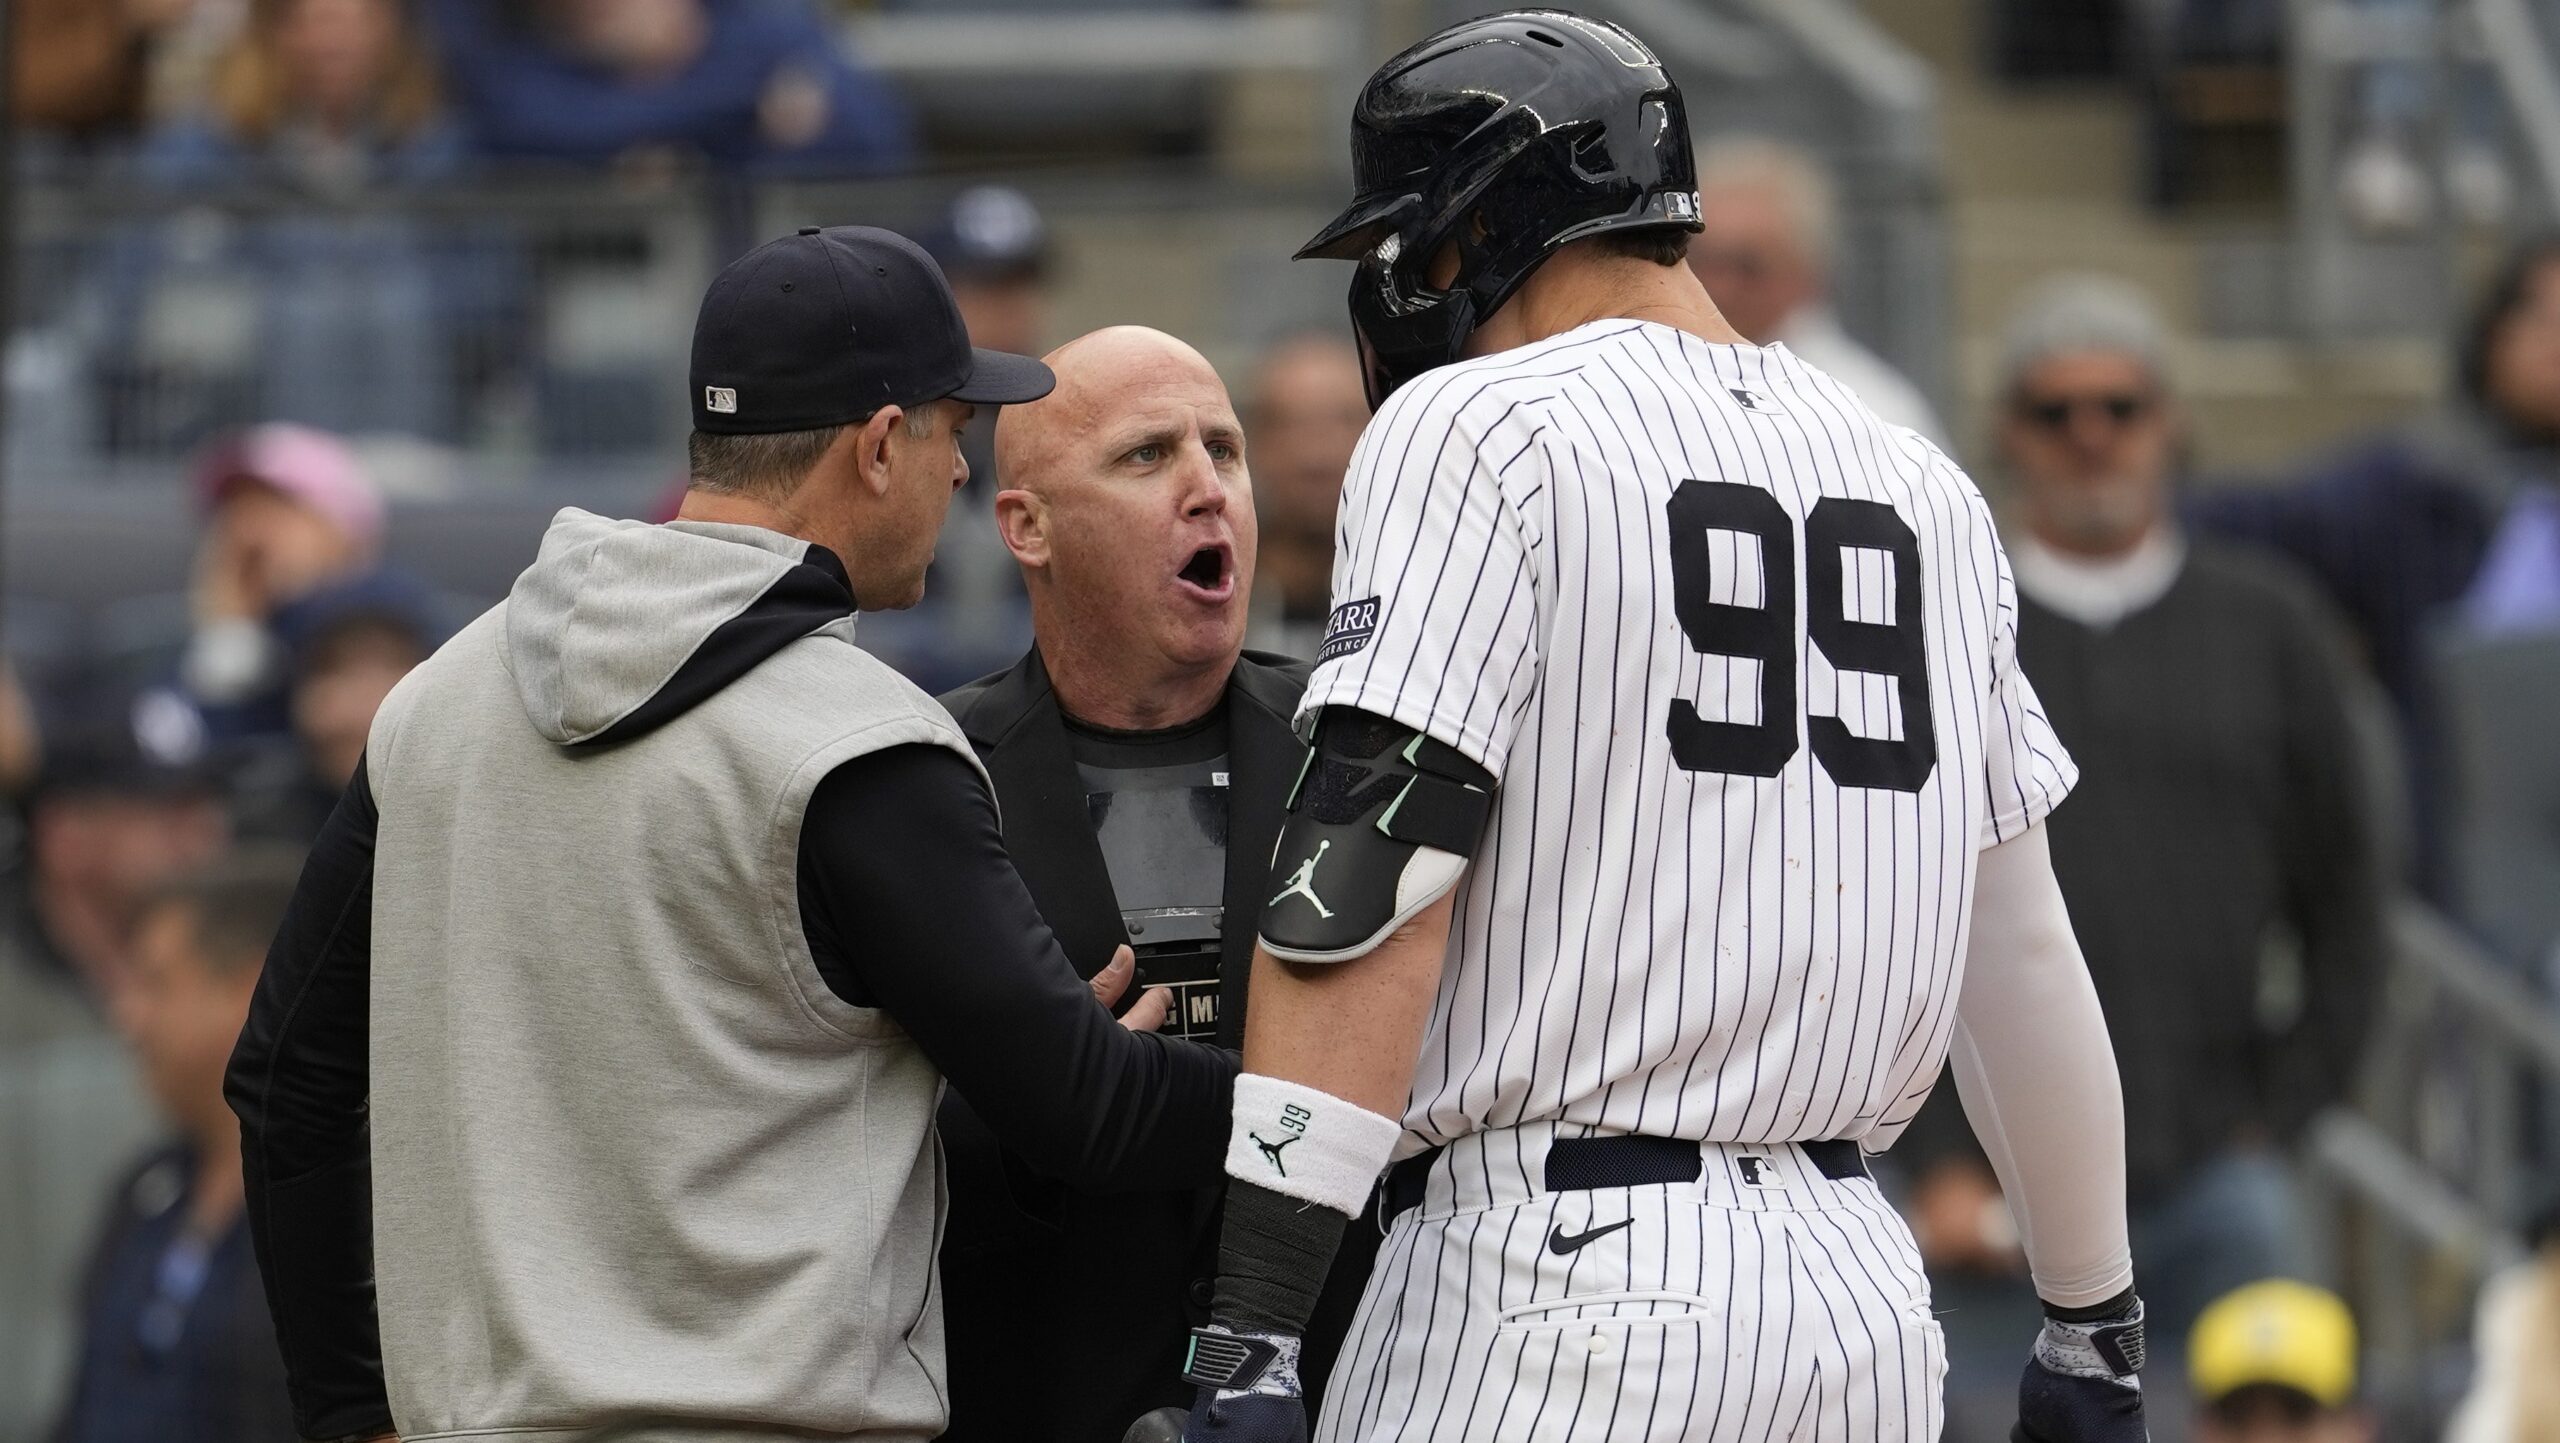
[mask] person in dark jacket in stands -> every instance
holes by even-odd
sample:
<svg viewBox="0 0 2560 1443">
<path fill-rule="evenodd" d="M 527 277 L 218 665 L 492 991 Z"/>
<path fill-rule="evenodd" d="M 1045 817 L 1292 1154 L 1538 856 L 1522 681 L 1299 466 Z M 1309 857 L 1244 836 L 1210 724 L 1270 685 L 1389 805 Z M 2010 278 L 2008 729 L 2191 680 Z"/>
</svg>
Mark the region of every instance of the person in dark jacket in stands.
<svg viewBox="0 0 2560 1443">
<path fill-rule="evenodd" d="M 897 171 L 913 161 L 913 130 L 904 102 L 881 78 L 856 69 L 813 0 L 429 0 L 429 13 L 463 120 L 482 154 L 497 162 L 552 162 L 594 167 L 655 155 L 681 155 L 760 175 L 837 176 Z"/>
<path fill-rule="evenodd" d="M 130 978 L 115 1000 L 115 1018 L 155 1103 L 177 1135 L 142 1158 L 117 1189 L 86 1275 L 81 1347 L 74 1386 L 54 1436 L 59 1443 L 267 1443 L 293 1436 L 285 1381 L 244 1218 L 238 1128 L 222 1097 L 223 1067 L 246 1013 L 261 961 L 295 887 L 299 852 L 253 849 L 162 886 L 142 908 Z"/>
<path fill-rule="evenodd" d="M 2448 904 L 2456 898 L 2450 842 L 2454 760 L 2430 637 L 2477 600 L 2502 608 L 2560 609 L 2560 559 L 2546 560 L 2533 577 L 2491 576 L 2490 563 L 2511 525 L 2540 530 L 2560 501 L 2560 235 L 2520 244 L 2486 289 L 2456 354 L 2456 393 L 2440 411 L 2356 443 L 2309 466 L 2297 482 L 2268 488 L 2233 488 L 2196 499 L 2190 521 L 2201 532 L 2273 547 L 2308 571 L 2348 620 L 2361 652 L 2393 703 L 2408 767 L 2413 880 L 2431 900 Z"/>
<path fill-rule="evenodd" d="M 285 656 L 291 737 L 232 748 L 228 795 L 235 825 L 246 835 L 285 839 L 306 846 L 321 829 L 360 764 L 373 719 L 394 686 L 451 634 L 440 599 L 408 573 L 385 568 L 324 587 L 278 610 L 271 629 Z"/>
<path fill-rule="evenodd" d="M 879 229 L 810 227 L 732 262 L 705 295 L 693 349 L 691 483 L 678 519 L 659 526 L 562 510 L 509 595 L 409 674 L 378 710 L 361 765 L 319 840 L 264 972 L 226 1086 L 243 1128 L 247 1204 L 304 1438 L 567 1436 L 603 1432 L 688 1443 L 770 1434 L 931 1439 L 948 1423 L 937 1247 L 945 1208 L 934 1116 L 947 1080 L 965 1090 L 999 1138 L 1045 1171 L 1091 1185 L 1198 1187 L 1219 1176 L 1236 1062 L 1221 1051 L 1121 1027 L 1100 1007 L 1127 987 L 1127 956 L 1081 980 L 1007 859 L 985 771 L 946 711 L 855 644 L 856 610 L 913 606 L 945 511 L 965 474 L 957 439 L 975 404 L 1033 401 L 1052 385 L 1041 362 L 972 349 L 941 274 L 913 243 Z M 1140 1029 L 1162 1020 L 1170 994 L 1152 989 L 1127 1019 Z"/>
<path fill-rule="evenodd" d="M 988 769 L 1004 819 L 1006 846 L 1073 964 L 1092 974 L 1124 943 L 1137 949 L 1139 982 L 1174 991 L 1167 1032 L 1239 1048 L 1254 939 L 1283 808 L 1306 753 L 1290 726 L 1307 663 L 1241 650 L 1258 539 L 1245 436 L 1219 376 L 1192 347 L 1156 331 L 1123 326 L 1090 334 L 1049 355 L 1060 385 L 1046 400 L 1005 409 L 997 442 L 1007 486 L 994 500 L 997 523 L 1029 587 L 1036 643 L 1018 664 L 944 698 Z M 1218 1236 L 1219 1186 L 1106 1197 L 1054 1181 L 989 1137 L 965 1084 L 943 1110 L 953 1201 L 943 1260 L 950 1321 L 952 1443 L 1019 1439 L 1025 1417 L 1056 1443 L 1116 1443 L 1140 1414 L 1192 1401 L 1181 1375 L 1187 1329 L 1207 1320 Z M 1357 1226 L 1337 1260 L 1310 1336 L 1306 1376 L 1320 1385 L 1343 1338 L 1378 1239 Z M 1023 1337 L 1042 1339 L 1039 1367 L 1020 1366 Z"/>
<path fill-rule="evenodd" d="M 2315 595 L 2277 561 L 2184 534 L 2171 511 L 2181 427 L 2162 328 L 2138 291 L 2104 277 L 2063 277 L 2031 299 L 2010 326 L 1998 439 L 2016 493 L 2011 554 L 2020 599 L 2019 658 L 2082 774 L 2073 802 L 2049 822 L 2055 867 L 2106 1015 L 2126 1094 L 2128 1193 L 2147 1309 L 2162 1339 L 2182 1338 L 2204 1304 L 2239 1284 L 2308 1267 L 2286 1151 L 2314 1115 L 2343 1097 L 2378 999 L 2385 954 L 2378 838 L 2350 699 L 2356 678 Z M 1996 1184 L 1942 1103 L 1904 1141 L 1919 1177 L 1911 1205 L 1915 1236 L 1957 1308 L 1980 1321 L 1997 1317 L 1978 1284 L 2014 1269 L 2015 1233 L 2000 1214 Z M 1958 1326 L 1949 1407 L 1961 1413 L 1966 1369 Z M 2161 1347 L 2160 1387 L 2177 1388 L 2177 1349 Z M 1996 1352 L 2001 1395 L 2015 1366 Z"/>
</svg>

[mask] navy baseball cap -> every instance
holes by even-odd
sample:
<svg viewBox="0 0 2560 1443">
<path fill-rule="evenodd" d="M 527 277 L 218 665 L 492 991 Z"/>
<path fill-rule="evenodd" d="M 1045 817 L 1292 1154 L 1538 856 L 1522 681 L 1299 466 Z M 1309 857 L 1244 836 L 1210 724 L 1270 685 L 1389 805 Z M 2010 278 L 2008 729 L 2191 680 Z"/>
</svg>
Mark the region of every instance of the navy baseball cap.
<svg viewBox="0 0 2560 1443">
<path fill-rule="evenodd" d="M 977 404 L 1014 404 L 1039 399 L 1054 388 L 1055 376 L 1040 360 L 973 347 L 942 270 L 919 246 L 887 229 L 813 226 L 759 247 L 722 270 L 705 293 L 694 334 L 690 368 L 695 429 L 715 434 L 761 434 L 807 430 L 859 421 L 888 405 L 909 408 L 946 398 Z"/>
<path fill-rule="evenodd" d="M 1046 273 L 1050 256 L 1047 228 L 1037 208 L 1022 192 L 1006 185 L 974 185 L 953 198 L 943 215 L 917 238 L 949 277 L 992 282 L 1039 278 Z"/>
<path fill-rule="evenodd" d="M 44 795 L 190 796 L 214 793 L 219 783 L 217 750 L 202 713 L 172 686 L 139 686 L 109 672 L 84 670 L 49 688 L 39 703 L 44 747 L 37 789 Z"/>
</svg>

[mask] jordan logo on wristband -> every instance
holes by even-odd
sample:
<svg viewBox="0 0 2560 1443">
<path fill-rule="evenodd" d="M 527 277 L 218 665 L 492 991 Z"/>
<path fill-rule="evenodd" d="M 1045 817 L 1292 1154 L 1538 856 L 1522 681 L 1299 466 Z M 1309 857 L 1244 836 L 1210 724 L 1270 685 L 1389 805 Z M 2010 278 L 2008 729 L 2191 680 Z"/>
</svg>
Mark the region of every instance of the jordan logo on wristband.
<svg viewBox="0 0 2560 1443">
<path fill-rule="evenodd" d="M 1263 1140 L 1258 1134 L 1249 1132 L 1248 1136 L 1279 1175 L 1286 1177 L 1287 1173 L 1280 1156 L 1281 1150 L 1302 1138 L 1296 1135 L 1289 1136 L 1276 1143 Z"/>
</svg>

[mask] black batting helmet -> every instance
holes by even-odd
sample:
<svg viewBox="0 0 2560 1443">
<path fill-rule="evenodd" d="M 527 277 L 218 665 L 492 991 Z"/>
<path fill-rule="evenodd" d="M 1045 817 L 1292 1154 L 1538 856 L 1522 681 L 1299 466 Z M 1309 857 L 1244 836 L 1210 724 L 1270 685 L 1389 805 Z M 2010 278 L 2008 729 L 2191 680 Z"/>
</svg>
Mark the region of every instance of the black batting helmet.
<svg viewBox="0 0 2560 1443">
<path fill-rule="evenodd" d="M 1356 199 L 1296 254 L 1300 258 L 1357 259 L 1350 304 L 1373 408 L 1404 381 L 1456 358 L 1475 325 L 1502 305 L 1546 257 L 1567 243 L 1606 232 L 1647 227 L 1700 229 L 1693 156 L 1681 95 L 1651 50 L 1621 27 L 1558 10 L 1516 10 L 1453 25 L 1394 57 L 1369 78 L 1354 107 L 1352 141 Z M 1444 290 L 1431 285 L 1425 270 L 1451 240 L 1459 247 L 1457 276 Z"/>
</svg>

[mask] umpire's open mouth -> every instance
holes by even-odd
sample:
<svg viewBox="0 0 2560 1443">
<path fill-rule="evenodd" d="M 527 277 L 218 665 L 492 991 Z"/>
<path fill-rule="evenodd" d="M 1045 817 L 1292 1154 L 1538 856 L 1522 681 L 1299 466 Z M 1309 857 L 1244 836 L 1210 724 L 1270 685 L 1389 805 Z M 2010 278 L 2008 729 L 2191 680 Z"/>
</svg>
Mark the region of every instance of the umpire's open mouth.
<svg viewBox="0 0 2560 1443">
<path fill-rule="evenodd" d="M 1232 597 L 1236 589 L 1231 546 L 1221 543 L 1199 548 L 1192 553 L 1175 576 L 1178 586 L 1196 599 L 1213 604 L 1223 603 Z"/>
</svg>

